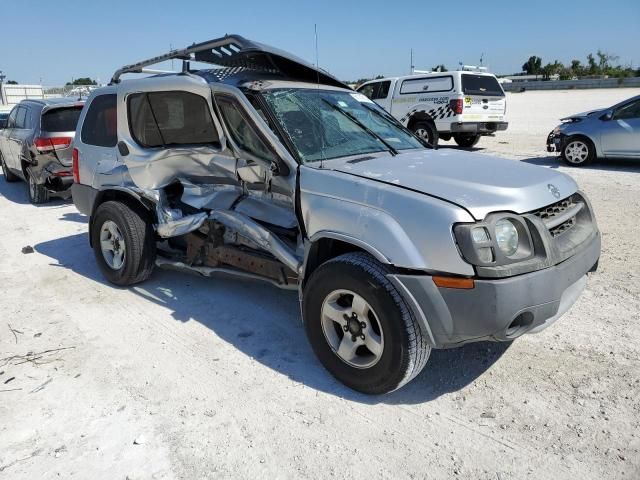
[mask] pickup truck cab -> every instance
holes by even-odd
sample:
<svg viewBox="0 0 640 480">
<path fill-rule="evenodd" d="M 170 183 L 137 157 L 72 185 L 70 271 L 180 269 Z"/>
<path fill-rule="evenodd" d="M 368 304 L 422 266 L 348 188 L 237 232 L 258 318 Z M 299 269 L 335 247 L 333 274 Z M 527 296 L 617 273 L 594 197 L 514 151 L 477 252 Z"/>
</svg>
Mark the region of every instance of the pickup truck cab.
<svg viewBox="0 0 640 480">
<path fill-rule="evenodd" d="M 231 274 L 258 279 L 298 292 L 307 336 L 319 360 L 339 381 L 363 393 L 386 393 L 401 387 L 423 370 L 432 348 L 447 348 L 481 340 L 508 341 L 549 326 L 576 301 L 600 255 L 600 235 L 588 200 L 570 177 L 553 170 L 465 152 L 431 149 L 372 101 L 321 70 L 280 50 L 232 34 L 121 68 L 114 75 L 110 85 L 92 92 L 82 113 L 75 138 L 73 156 L 73 200 L 78 209 L 89 216 L 89 236 L 97 264 L 107 280 L 122 287 L 147 280 L 155 266 L 170 266 L 206 275 Z M 122 81 L 127 73 L 149 73 L 147 66 L 174 58 L 184 61 L 182 72 Z M 197 61 L 223 67 L 194 70 L 190 64 Z"/>
<path fill-rule="evenodd" d="M 494 75 L 474 67 L 463 67 L 462 71 L 434 72 L 378 79 L 362 84 L 357 91 L 373 100 L 413 132 L 423 138 L 431 145 L 436 146 L 439 140 L 449 140 L 453 138 L 458 145 L 464 147 L 471 147 L 477 144 L 481 136 L 493 134 L 507 129 L 508 124 L 505 120 L 506 108 L 506 99 L 504 91 Z"/>
</svg>

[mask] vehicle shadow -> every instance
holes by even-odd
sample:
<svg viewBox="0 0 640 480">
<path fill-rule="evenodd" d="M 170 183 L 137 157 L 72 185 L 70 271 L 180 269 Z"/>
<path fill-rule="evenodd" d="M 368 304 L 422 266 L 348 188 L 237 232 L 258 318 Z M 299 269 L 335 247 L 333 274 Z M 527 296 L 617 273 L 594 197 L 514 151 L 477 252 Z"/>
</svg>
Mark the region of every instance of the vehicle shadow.
<svg viewBox="0 0 640 480">
<path fill-rule="evenodd" d="M 173 270 L 157 268 L 149 280 L 140 285 L 129 288 L 131 292 L 168 309 L 175 320 L 180 322 L 197 321 L 211 330 L 219 337 L 262 364 L 306 386 L 340 397 L 367 404 L 415 404 L 431 401 L 447 393 L 457 391 L 477 380 L 497 361 L 508 348 L 510 344 L 480 343 L 445 351 L 433 351 L 425 370 L 407 386 L 389 395 L 369 396 L 352 391 L 338 382 L 320 365 L 309 344 L 301 321 L 297 292 L 281 290 L 267 283 L 222 275 L 210 278 Z M 66 268 L 95 282 L 106 284 L 97 267 L 88 243 L 88 235 L 84 233 L 40 243 L 34 246 L 37 252 L 52 259 L 52 266 Z"/>
<path fill-rule="evenodd" d="M 540 166 L 544 166 L 552 168 L 565 167 L 578 170 L 596 170 L 617 172 L 640 173 L 640 160 L 628 159 L 603 159 L 597 160 L 588 165 L 579 167 L 572 167 L 563 162 L 560 158 L 554 155 L 540 156 L 521 159 L 520 161 L 531 164 Z"/>
</svg>

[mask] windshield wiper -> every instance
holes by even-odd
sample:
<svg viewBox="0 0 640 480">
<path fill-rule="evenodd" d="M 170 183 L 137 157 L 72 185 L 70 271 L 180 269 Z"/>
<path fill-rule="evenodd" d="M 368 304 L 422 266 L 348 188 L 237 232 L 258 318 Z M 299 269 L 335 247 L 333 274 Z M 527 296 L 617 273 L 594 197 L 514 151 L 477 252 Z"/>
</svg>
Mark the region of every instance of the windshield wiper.
<svg viewBox="0 0 640 480">
<path fill-rule="evenodd" d="M 379 141 L 385 145 L 390 153 L 394 156 L 400 153 L 391 145 L 380 136 L 370 129 L 354 116 L 345 110 L 338 106 L 323 98 L 321 100 L 335 110 L 339 112 L 348 118 L 362 129 L 371 136 Z"/>
<path fill-rule="evenodd" d="M 395 126 L 419 141 L 422 145 L 432 149 L 435 147 L 417 135 L 412 132 L 407 128 L 399 122 L 392 116 L 388 112 L 384 111 L 382 112 L 373 107 L 371 107 L 363 103 L 362 105 L 370 111 L 382 118 L 392 122 Z"/>
</svg>

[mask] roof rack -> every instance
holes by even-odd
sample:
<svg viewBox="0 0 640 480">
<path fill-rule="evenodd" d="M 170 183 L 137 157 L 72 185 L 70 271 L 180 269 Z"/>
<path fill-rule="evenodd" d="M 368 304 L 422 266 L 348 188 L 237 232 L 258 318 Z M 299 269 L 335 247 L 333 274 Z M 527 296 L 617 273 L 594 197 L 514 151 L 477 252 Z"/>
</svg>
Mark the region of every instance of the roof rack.
<svg viewBox="0 0 640 480">
<path fill-rule="evenodd" d="M 118 84 L 122 75 L 128 73 L 170 73 L 147 69 L 146 67 L 174 59 L 183 60 L 182 72 L 187 74 L 190 70 L 189 61 L 199 62 L 228 67 L 241 67 L 252 70 L 273 73 L 279 73 L 292 78 L 349 88 L 334 77 L 320 69 L 286 52 L 247 39 L 239 35 L 234 34 L 192 45 L 183 49 L 173 50 L 165 54 L 122 67 L 113 74 L 110 84 Z"/>
</svg>

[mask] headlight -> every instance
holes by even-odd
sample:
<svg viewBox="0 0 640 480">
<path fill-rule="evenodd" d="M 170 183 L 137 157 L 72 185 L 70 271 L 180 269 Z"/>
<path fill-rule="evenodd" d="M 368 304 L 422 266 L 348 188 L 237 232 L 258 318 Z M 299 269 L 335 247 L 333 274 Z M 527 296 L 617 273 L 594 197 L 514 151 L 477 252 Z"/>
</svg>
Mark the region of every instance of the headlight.
<svg viewBox="0 0 640 480">
<path fill-rule="evenodd" d="M 495 227 L 495 236 L 498 247 L 505 255 L 510 257 L 515 254 L 518 248 L 519 240 L 518 232 L 514 224 L 510 221 L 506 219 L 501 219 L 496 222 Z"/>
<path fill-rule="evenodd" d="M 478 267 L 498 267 L 526 260 L 535 255 L 533 237 L 528 222 L 524 217 L 507 213 L 495 213 L 488 216 L 484 221 L 466 224 L 459 224 L 454 227 L 454 232 L 460 252 L 466 261 Z M 536 238 L 540 236 L 536 232 Z M 544 255 L 543 250 L 539 254 Z M 531 227 L 535 233 L 535 228 Z"/>
</svg>

